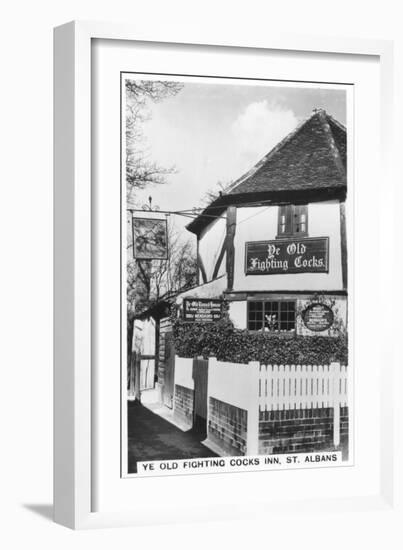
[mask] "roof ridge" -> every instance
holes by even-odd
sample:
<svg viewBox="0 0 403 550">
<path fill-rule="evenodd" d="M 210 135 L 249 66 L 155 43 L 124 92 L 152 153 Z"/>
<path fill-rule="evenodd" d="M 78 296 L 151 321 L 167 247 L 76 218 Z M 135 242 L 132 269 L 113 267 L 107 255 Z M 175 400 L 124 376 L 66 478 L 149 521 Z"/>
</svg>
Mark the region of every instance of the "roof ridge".
<svg viewBox="0 0 403 550">
<path fill-rule="evenodd" d="M 318 115 L 321 112 L 328 116 L 324 109 L 318 108 L 320 109 L 313 109 L 312 113 L 307 117 L 301 121 L 298 125 L 279 142 L 259 161 L 247 172 L 230 185 L 226 191 L 225 195 L 230 192 L 238 185 L 253 175 L 264 165 L 271 160 L 273 156 L 295 137 L 295 136 L 313 117 Z"/>
<path fill-rule="evenodd" d="M 331 128 L 328 119 L 333 119 L 326 112 L 326 111 L 322 109 L 318 111 L 320 121 L 325 131 L 325 134 L 329 142 L 329 145 L 334 157 L 335 164 L 341 175 L 344 179 L 346 177 L 346 173 L 340 153 L 339 149 L 337 145 Z M 336 125 L 340 128 L 340 122 Z"/>
<path fill-rule="evenodd" d="M 327 113 L 326 114 L 327 118 L 331 120 L 335 125 L 337 127 L 341 130 L 345 132 L 346 130 L 346 126 L 344 125 L 336 119 L 331 115 Z"/>
</svg>

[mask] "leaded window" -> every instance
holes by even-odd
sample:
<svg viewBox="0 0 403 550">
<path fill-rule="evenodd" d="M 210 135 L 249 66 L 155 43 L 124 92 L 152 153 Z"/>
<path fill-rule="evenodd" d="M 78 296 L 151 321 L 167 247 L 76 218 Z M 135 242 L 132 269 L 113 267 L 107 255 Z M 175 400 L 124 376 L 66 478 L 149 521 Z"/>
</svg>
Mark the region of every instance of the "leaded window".
<svg viewBox="0 0 403 550">
<path fill-rule="evenodd" d="M 248 330 L 257 331 L 279 333 L 291 332 L 295 330 L 295 301 L 289 300 L 281 300 L 279 301 L 248 301 Z"/>
</svg>

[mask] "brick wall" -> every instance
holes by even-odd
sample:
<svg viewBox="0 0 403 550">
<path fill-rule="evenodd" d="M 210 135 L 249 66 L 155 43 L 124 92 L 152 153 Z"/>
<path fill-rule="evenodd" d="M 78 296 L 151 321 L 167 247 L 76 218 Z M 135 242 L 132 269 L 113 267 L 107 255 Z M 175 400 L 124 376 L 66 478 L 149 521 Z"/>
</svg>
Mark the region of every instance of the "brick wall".
<svg viewBox="0 0 403 550">
<path fill-rule="evenodd" d="M 174 393 L 174 416 L 176 420 L 191 427 L 193 424 L 194 394 L 194 390 L 185 387 L 180 385 L 175 384 Z"/>
<path fill-rule="evenodd" d="M 333 449 L 333 408 L 318 408 L 314 409 L 308 409 L 273 411 L 259 411 L 259 454 L 295 453 L 323 451 Z M 342 407 L 340 413 L 340 447 L 343 453 L 343 459 L 347 459 L 349 422 L 348 413 L 348 407 Z"/>
<path fill-rule="evenodd" d="M 347 406 L 345 407 L 341 407 L 340 412 L 340 438 L 341 444 L 346 450 L 345 452 L 347 453 L 348 446 L 349 424 L 349 419 L 348 408 Z M 347 455 L 346 457 L 343 458 L 347 458 Z"/>
<path fill-rule="evenodd" d="M 209 397 L 209 404 L 208 439 L 220 448 L 224 454 L 235 455 L 244 455 L 246 452 L 247 412 L 247 411 L 211 397 Z"/>
</svg>

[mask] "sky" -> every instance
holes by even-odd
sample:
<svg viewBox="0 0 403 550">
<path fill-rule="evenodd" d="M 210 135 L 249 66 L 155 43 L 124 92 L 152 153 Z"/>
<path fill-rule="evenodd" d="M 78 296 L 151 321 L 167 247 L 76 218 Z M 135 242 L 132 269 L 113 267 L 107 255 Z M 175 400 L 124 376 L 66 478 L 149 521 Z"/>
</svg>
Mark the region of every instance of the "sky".
<svg viewBox="0 0 403 550">
<path fill-rule="evenodd" d="M 325 87 L 302 87 L 298 85 L 274 85 L 268 82 L 247 84 L 232 80 L 220 81 L 205 79 L 197 82 L 182 80 L 184 86 L 177 95 L 166 98 L 158 104 L 148 103 L 149 119 L 142 126 L 150 159 L 167 168 L 174 167 L 176 172 L 168 176 L 166 185 L 151 186 L 137 194 L 137 202 L 140 207 L 151 194 L 153 205 L 159 205 L 161 210 L 175 210 L 199 207 L 207 191 L 215 188 L 218 181 L 227 184 L 237 179 L 250 169 L 280 141 L 316 108 L 323 108 L 341 123 L 346 124 L 346 95 L 344 89 Z M 189 220 L 175 216 L 175 224 L 181 229 Z"/>
</svg>

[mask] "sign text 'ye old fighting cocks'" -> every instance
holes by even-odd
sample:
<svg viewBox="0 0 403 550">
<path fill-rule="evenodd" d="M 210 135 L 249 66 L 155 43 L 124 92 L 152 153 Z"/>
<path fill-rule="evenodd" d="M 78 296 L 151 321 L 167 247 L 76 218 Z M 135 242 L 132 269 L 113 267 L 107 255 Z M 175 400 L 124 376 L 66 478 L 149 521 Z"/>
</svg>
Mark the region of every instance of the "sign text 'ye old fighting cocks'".
<svg viewBox="0 0 403 550">
<path fill-rule="evenodd" d="M 328 257 L 329 241 L 328 237 L 321 237 L 319 238 L 290 239 L 254 242 L 250 242 L 246 243 L 246 255 L 245 270 L 247 275 L 278 274 L 313 272 L 328 272 Z"/>
</svg>

